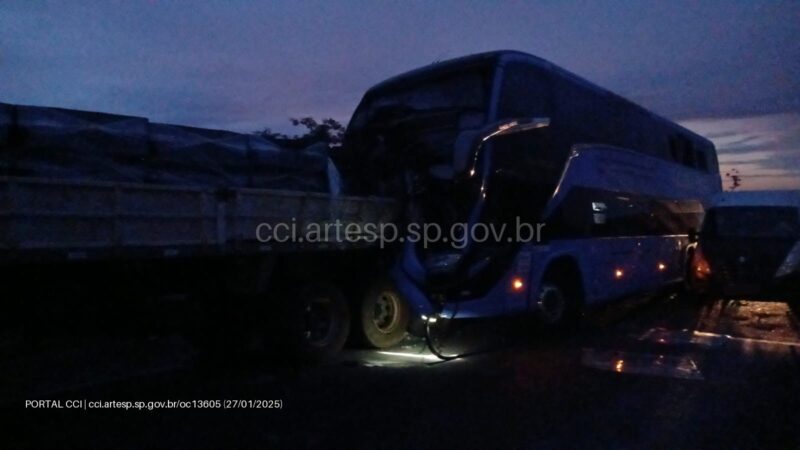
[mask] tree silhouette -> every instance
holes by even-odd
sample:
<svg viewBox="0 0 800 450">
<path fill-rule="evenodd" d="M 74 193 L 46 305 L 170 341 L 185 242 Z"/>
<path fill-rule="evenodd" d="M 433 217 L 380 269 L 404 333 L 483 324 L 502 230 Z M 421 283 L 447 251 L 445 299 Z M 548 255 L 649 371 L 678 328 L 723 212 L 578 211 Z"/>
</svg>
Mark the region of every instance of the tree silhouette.
<svg viewBox="0 0 800 450">
<path fill-rule="evenodd" d="M 732 169 L 725 173 L 725 177 L 729 180 L 729 185 L 728 187 L 730 191 L 733 191 L 740 187 L 742 183 L 741 175 L 736 167 Z"/>
<path fill-rule="evenodd" d="M 305 128 L 305 134 L 290 136 L 282 133 L 272 132 L 272 129 L 267 128 L 255 133 L 276 143 L 281 146 L 288 148 L 301 149 L 317 143 L 325 143 L 331 148 L 340 146 L 347 128 L 336 120 L 331 118 L 326 118 L 319 121 L 311 117 L 304 117 L 300 118 L 290 118 L 291 125 Z"/>
</svg>

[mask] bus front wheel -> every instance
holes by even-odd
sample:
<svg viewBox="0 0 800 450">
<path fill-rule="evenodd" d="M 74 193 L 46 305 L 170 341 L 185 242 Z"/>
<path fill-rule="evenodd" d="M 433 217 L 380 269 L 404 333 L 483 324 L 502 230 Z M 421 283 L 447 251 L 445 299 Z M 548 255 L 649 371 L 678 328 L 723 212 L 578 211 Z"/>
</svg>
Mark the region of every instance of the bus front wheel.
<svg viewBox="0 0 800 450">
<path fill-rule="evenodd" d="M 548 328 L 563 329 L 577 324 L 581 311 L 581 303 L 579 281 L 574 280 L 568 281 L 563 277 L 549 276 L 544 279 L 536 300 L 538 316 L 541 323 Z"/>
</svg>

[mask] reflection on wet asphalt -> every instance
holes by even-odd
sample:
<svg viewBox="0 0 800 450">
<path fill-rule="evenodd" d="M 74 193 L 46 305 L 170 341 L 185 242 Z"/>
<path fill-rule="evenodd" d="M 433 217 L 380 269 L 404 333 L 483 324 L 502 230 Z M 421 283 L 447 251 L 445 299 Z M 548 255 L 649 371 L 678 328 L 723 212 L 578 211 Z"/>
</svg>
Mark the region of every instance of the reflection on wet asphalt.
<svg viewBox="0 0 800 450">
<path fill-rule="evenodd" d="M 800 400 L 800 337 L 794 312 L 785 303 L 727 302 L 699 305 L 680 298 L 662 298 L 591 319 L 579 334 L 554 337 L 525 323 L 468 324 L 441 338 L 442 348 L 449 354 L 468 352 L 476 355 L 445 362 L 439 361 L 420 339 L 409 338 L 396 348 L 379 351 L 349 348 L 337 360 L 316 367 L 294 368 L 254 357 L 245 363 L 221 361 L 211 367 L 193 364 L 190 350 L 180 338 L 172 337 L 118 347 L 112 342 L 80 349 L 7 358 L 0 366 L 6 410 L 16 412 L 9 423 L 23 433 L 15 448 L 43 448 L 65 433 L 82 445 L 125 448 L 160 447 L 218 448 L 223 447 L 388 449 L 392 448 L 797 448 L 800 444 L 798 411 Z M 219 399 L 283 399 L 283 410 L 57 411 L 23 410 L 24 398 L 81 398 L 114 400 Z M 33 423 L 45 423 L 56 431 L 50 434 L 34 433 Z M 124 445 L 110 445 L 119 441 L 98 435 L 124 436 Z"/>
<path fill-rule="evenodd" d="M 698 380 L 703 380 L 702 373 L 692 359 L 687 356 L 669 356 L 659 353 L 635 353 L 610 350 L 600 351 L 593 349 L 584 349 L 580 363 L 585 367 L 622 373 L 641 375 L 649 375 Z"/>
</svg>

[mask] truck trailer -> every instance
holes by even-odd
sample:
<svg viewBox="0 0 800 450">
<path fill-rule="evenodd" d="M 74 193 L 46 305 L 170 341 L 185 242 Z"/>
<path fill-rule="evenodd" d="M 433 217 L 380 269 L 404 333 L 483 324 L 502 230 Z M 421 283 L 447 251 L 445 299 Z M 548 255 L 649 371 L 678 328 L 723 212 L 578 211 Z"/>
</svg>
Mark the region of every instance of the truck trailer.
<svg viewBox="0 0 800 450">
<path fill-rule="evenodd" d="M 385 309 L 386 292 L 376 288 L 388 263 L 376 240 L 358 234 L 365 224 L 393 221 L 398 207 L 390 198 L 342 195 L 335 167 L 325 154 L 281 149 L 259 136 L 155 123 L 142 118 L 61 109 L 0 104 L 0 259 L 5 317 L 11 324 L 33 324 L 54 311 L 69 317 L 128 311 L 126 303 L 157 295 L 185 298 L 190 305 L 181 322 L 188 335 L 205 350 L 234 351 L 231 331 L 265 330 L 270 337 L 280 334 L 295 356 L 315 360 L 341 349 L 350 331 L 351 311 Z M 380 319 L 356 320 L 362 335 L 381 346 L 404 335 L 404 324 L 395 322 L 390 330 L 382 329 Z M 351 228 L 356 232 L 303 234 L 309 230 L 338 230 Z M 364 307 L 361 300 L 370 294 L 371 303 Z M 273 233 L 283 229 L 296 235 Z"/>
</svg>

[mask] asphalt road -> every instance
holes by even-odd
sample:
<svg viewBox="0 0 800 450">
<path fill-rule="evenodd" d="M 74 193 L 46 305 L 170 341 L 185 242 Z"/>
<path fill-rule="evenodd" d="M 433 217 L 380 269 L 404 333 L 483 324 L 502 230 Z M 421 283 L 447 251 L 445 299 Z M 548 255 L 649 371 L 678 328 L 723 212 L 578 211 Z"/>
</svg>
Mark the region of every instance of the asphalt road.
<svg viewBox="0 0 800 450">
<path fill-rule="evenodd" d="M 26 345 L 13 336 L 5 336 L 0 351 L 5 352 L 0 367 L 4 448 L 300 448 L 392 449 L 447 448 L 563 449 L 568 448 L 730 448 L 800 448 L 800 327 L 794 313 L 785 303 L 723 302 L 701 305 L 674 296 L 620 307 L 592 316 L 580 332 L 559 337 L 519 322 L 500 321 L 462 325 L 442 338 L 443 351 L 475 353 L 449 362 L 438 361 L 419 340 L 409 339 L 396 349 L 380 352 L 349 348 L 338 360 L 316 367 L 294 368 L 255 356 L 245 361 L 219 361 L 214 364 L 196 364 L 191 347 L 177 336 L 156 336 L 142 339 L 98 338 L 46 344 L 21 353 L 8 350 Z M 72 409 L 66 408 L 66 400 L 140 402 L 141 409 Z M 221 408 L 157 408 L 153 402 L 171 401 L 222 400 Z M 25 399 L 60 399 L 62 408 L 26 408 Z M 235 400 L 261 400 L 244 408 Z"/>
</svg>

